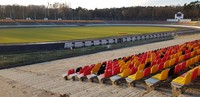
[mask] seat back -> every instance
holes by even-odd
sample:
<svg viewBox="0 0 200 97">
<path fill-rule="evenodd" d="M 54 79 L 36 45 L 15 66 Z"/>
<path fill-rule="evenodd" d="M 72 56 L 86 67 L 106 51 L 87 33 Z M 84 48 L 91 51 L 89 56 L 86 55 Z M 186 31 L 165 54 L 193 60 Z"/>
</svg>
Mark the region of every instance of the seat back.
<svg viewBox="0 0 200 97">
<path fill-rule="evenodd" d="M 145 66 L 145 64 L 140 64 L 138 67 L 138 71 L 141 70 L 143 70 Z"/>
<path fill-rule="evenodd" d="M 181 67 L 183 65 L 179 64 L 177 65 L 176 65 L 174 70 L 174 74 L 177 74 L 179 71 L 180 73 Z"/>
<path fill-rule="evenodd" d="M 167 79 L 169 71 L 169 69 L 165 69 L 167 70 L 163 70 L 161 73 L 161 79 L 159 80 L 163 80 Z"/>
<path fill-rule="evenodd" d="M 187 69 L 186 68 L 186 62 L 185 61 L 181 63 L 181 68 L 182 66 L 181 70 Z"/>
<path fill-rule="evenodd" d="M 170 60 L 166 60 L 168 61 L 164 62 L 164 68 L 168 68 L 170 64 Z"/>
<path fill-rule="evenodd" d="M 147 77 L 148 76 L 150 75 L 150 71 L 151 67 L 146 67 L 148 68 L 144 69 L 143 76 Z"/>
<path fill-rule="evenodd" d="M 157 72 L 158 70 L 158 65 L 155 65 L 151 67 L 150 73 L 152 74 Z"/>
<path fill-rule="evenodd" d="M 184 59 L 184 55 L 181 55 L 179 58 L 179 62 L 182 62 Z"/>
<path fill-rule="evenodd" d="M 132 67 L 130 71 L 130 74 L 135 74 L 137 72 L 138 68 L 139 67 Z"/>
<path fill-rule="evenodd" d="M 124 65 L 120 68 L 120 72 L 123 72 L 127 67 L 128 66 Z"/>
<path fill-rule="evenodd" d="M 143 70 L 139 70 L 141 71 L 137 71 L 135 74 L 135 78 L 133 79 L 138 80 L 142 78 L 143 78 Z"/>
<path fill-rule="evenodd" d="M 198 74 L 198 72 L 199 68 L 197 67 L 196 69 L 195 67 L 192 73 L 192 79 L 190 80 L 195 80 L 197 78 Z"/>
<path fill-rule="evenodd" d="M 67 75 L 69 75 L 75 73 L 75 70 L 74 69 L 70 69 L 69 71 L 68 69 Z"/>
<path fill-rule="evenodd" d="M 191 82 L 192 74 L 191 72 L 187 72 L 185 76 L 184 75 L 183 83 L 185 84 L 189 84 Z"/>
<path fill-rule="evenodd" d="M 122 73 L 122 77 L 126 77 L 130 75 L 130 68 L 126 68 Z"/>
<path fill-rule="evenodd" d="M 120 67 L 115 67 L 113 71 L 112 70 L 112 75 L 116 75 L 116 74 L 120 73 Z"/>
<path fill-rule="evenodd" d="M 162 62 L 158 65 L 158 69 L 161 70 L 164 68 L 164 62 Z"/>
<path fill-rule="evenodd" d="M 106 78 L 112 76 L 112 71 L 113 70 L 109 69 L 107 70 L 106 70 L 103 77 Z"/>
</svg>

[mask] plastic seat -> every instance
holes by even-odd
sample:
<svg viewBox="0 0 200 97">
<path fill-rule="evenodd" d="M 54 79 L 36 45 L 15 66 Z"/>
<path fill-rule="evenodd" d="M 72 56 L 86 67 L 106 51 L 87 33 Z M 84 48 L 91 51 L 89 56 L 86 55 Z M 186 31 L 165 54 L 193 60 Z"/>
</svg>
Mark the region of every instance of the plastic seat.
<svg viewBox="0 0 200 97">
<path fill-rule="evenodd" d="M 112 71 L 113 70 L 109 69 L 104 72 L 106 73 L 99 75 L 103 78 L 107 78 L 111 76 L 112 76 Z"/>
<path fill-rule="evenodd" d="M 138 80 L 142 78 L 143 78 L 143 70 L 139 70 L 141 71 L 138 71 L 134 74 L 127 77 L 134 80 Z"/>
<path fill-rule="evenodd" d="M 173 66 L 175 63 L 175 58 L 174 58 L 170 60 L 169 66 Z"/>
<path fill-rule="evenodd" d="M 200 66 L 198 66 L 198 70 L 199 68 L 198 72 L 198 76 L 200 76 Z"/>
<path fill-rule="evenodd" d="M 74 69 L 70 69 L 69 71 L 68 69 L 67 75 L 74 74 L 75 72 L 75 70 Z"/>
<path fill-rule="evenodd" d="M 120 68 L 120 72 L 123 72 L 127 67 L 128 66 L 124 65 Z"/>
<path fill-rule="evenodd" d="M 126 77 L 130 75 L 130 68 L 125 69 L 122 73 L 118 74 L 118 75 L 122 77 Z"/>
<path fill-rule="evenodd" d="M 164 62 L 161 62 L 158 66 L 158 70 L 162 70 L 164 67 Z"/>
<path fill-rule="evenodd" d="M 190 67 L 192 64 L 191 63 L 191 59 L 190 59 L 186 61 L 186 67 Z"/>
<path fill-rule="evenodd" d="M 145 64 L 140 64 L 138 67 L 138 71 L 141 70 L 143 70 L 145 68 Z"/>
<path fill-rule="evenodd" d="M 164 63 L 164 68 L 168 68 L 170 64 L 170 60 L 169 60 L 165 62 Z"/>
<path fill-rule="evenodd" d="M 138 62 L 137 60 L 134 64 L 134 67 L 138 67 L 140 64 L 139 60 Z"/>
<path fill-rule="evenodd" d="M 115 75 L 120 73 L 120 67 L 115 67 L 113 71 L 112 70 L 112 75 Z"/>
<path fill-rule="evenodd" d="M 135 74 L 137 72 L 138 68 L 139 67 L 132 67 L 130 71 L 130 74 Z"/>
<path fill-rule="evenodd" d="M 196 69 L 195 67 L 192 73 L 192 80 L 195 80 L 197 78 L 198 74 L 198 72 L 199 68 L 197 67 Z"/>
<path fill-rule="evenodd" d="M 182 62 L 184 59 L 184 55 L 181 55 L 179 58 L 179 62 Z"/>
<path fill-rule="evenodd" d="M 151 67 L 146 67 L 148 68 L 144 69 L 143 76 L 146 77 L 150 75 L 150 71 Z"/>
<path fill-rule="evenodd" d="M 164 70 L 160 73 L 153 76 L 153 78 L 157 79 L 162 81 L 163 80 L 167 79 L 168 75 L 169 69 L 165 69 L 167 70 Z"/>
<path fill-rule="evenodd" d="M 179 64 L 175 66 L 174 74 L 176 74 L 180 72 L 182 68 L 181 66 L 183 65 Z"/>
<path fill-rule="evenodd" d="M 186 62 L 185 61 L 181 63 L 181 68 L 182 66 L 181 70 L 187 69 L 186 68 Z"/>
<path fill-rule="evenodd" d="M 186 76 L 180 76 L 173 80 L 171 81 L 178 84 L 185 85 L 189 84 L 191 82 L 192 74 L 191 72 L 188 72 L 184 75 Z"/>
<path fill-rule="evenodd" d="M 157 72 L 158 70 L 158 65 L 155 65 L 151 67 L 150 73 L 152 74 Z"/>
</svg>

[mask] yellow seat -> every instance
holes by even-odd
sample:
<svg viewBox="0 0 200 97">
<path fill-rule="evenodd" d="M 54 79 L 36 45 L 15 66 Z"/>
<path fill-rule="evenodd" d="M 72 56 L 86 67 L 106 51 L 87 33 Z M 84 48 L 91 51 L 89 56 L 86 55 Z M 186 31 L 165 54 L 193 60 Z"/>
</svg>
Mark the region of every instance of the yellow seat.
<svg viewBox="0 0 200 97">
<path fill-rule="evenodd" d="M 180 76 L 173 80 L 172 81 L 172 82 L 183 85 L 189 84 L 191 81 L 192 76 L 192 72 L 188 72 L 184 75 L 186 76 Z"/>
<path fill-rule="evenodd" d="M 170 60 L 169 66 L 171 66 L 175 64 L 175 60 L 177 59 L 174 58 Z"/>
<path fill-rule="evenodd" d="M 199 56 L 200 58 L 199 54 L 198 56 L 195 56 L 194 59 L 194 63 L 200 62 L 199 61 Z"/>
<path fill-rule="evenodd" d="M 141 71 L 138 71 L 134 74 L 127 77 L 134 80 L 138 80 L 142 78 L 143 78 L 143 70 L 139 70 Z"/>
<path fill-rule="evenodd" d="M 99 68 L 101 67 L 101 63 L 98 63 L 98 65 L 97 63 L 91 71 L 92 74 L 98 72 Z"/>
<path fill-rule="evenodd" d="M 190 67 L 191 65 L 191 59 L 188 59 L 186 62 L 186 67 Z"/>
<path fill-rule="evenodd" d="M 167 79 L 168 75 L 169 69 L 165 69 L 167 70 L 164 70 L 160 73 L 153 76 L 153 78 L 157 79 L 162 81 L 163 80 Z"/>
<path fill-rule="evenodd" d="M 190 55 L 190 57 L 194 57 L 195 55 L 195 51 L 192 51 Z"/>
<path fill-rule="evenodd" d="M 184 55 L 181 55 L 179 58 L 179 62 L 182 62 L 184 59 Z"/>
<path fill-rule="evenodd" d="M 130 68 L 126 68 L 122 73 L 118 74 L 118 75 L 122 77 L 126 77 L 130 75 Z"/>
<path fill-rule="evenodd" d="M 138 67 L 138 71 L 141 70 L 143 70 L 145 68 L 145 64 L 140 64 Z"/>
<path fill-rule="evenodd" d="M 151 68 L 150 73 L 152 74 L 157 72 L 158 70 L 158 65 L 153 65 Z"/>
<path fill-rule="evenodd" d="M 120 68 L 120 72 L 123 72 L 127 67 L 128 66 L 124 65 Z"/>
<path fill-rule="evenodd" d="M 170 60 L 167 60 L 164 64 L 164 68 L 168 68 L 170 64 Z"/>
<path fill-rule="evenodd" d="M 139 60 L 138 62 L 137 60 L 134 64 L 135 67 L 138 67 L 140 64 Z"/>
<path fill-rule="evenodd" d="M 198 49 L 197 52 L 197 54 L 200 54 L 200 49 Z"/>
</svg>

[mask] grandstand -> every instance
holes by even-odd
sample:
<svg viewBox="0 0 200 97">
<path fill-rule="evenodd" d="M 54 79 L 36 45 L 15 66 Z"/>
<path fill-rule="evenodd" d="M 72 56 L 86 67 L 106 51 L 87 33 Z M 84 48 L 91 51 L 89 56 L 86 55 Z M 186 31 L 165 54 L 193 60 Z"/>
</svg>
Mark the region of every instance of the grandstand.
<svg viewBox="0 0 200 97">
<path fill-rule="evenodd" d="M 141 53 L 139 54 L 128 56 L 99 63 L 76 68 L 77 69 L 72 69 L 68 70 L 66 74 L 62 75 L 66 79 L 70 79 L 83 81 L 88 80 L 91 82 L 108 83 L 110 83 L 106 81 L 110 81 L 111 84 L 115 84 L 116 85 L 121 84 L 125 82 L 129 84 L 129 86 L 136 86 L 136 83 L 139 82 L 141 83 L 142 81 L 146 83 L 147 87 L 146 87 L 148 92 L 152 91 L 154 89 L 160 84 L 164 81 L 171 81 L 173 89 L 173 96 L 178 96 L 179 94 L 184 92 L 183 89 L 186 85 L 188 85 L 199 76 L 200 76 L 199 72 L 200 68 L 199 64 L 200 60 L 200 40 L 196 40 L 194 41 L 186 42 L 186 43 L 178 45 L 163 48 Z"/>
</svg>

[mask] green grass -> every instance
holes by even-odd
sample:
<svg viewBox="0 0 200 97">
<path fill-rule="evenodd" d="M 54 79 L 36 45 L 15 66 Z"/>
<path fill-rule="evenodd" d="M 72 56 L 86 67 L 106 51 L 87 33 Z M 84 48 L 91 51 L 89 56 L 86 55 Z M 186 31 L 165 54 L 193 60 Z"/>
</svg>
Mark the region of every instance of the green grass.
<svg viewBox="0 0 200 97">
<path fill-rule="evenodd" d="M 70 40 L 85 39 L 94 38 L 98 38 L 107 37 L 124 35 L 135 34 L 153 33 L 157 32 L 174 31 L 178 29 L 176 28 L 157 27 L 148 27 L 130 26 L 100 26 L 96 27 L 61 27 L 43 28 L 12 28 L 0 29 L 0 44 L 19 43 L 23 43 L 42 42 L 48 42 L 57 41 Z"/>
</svg>

